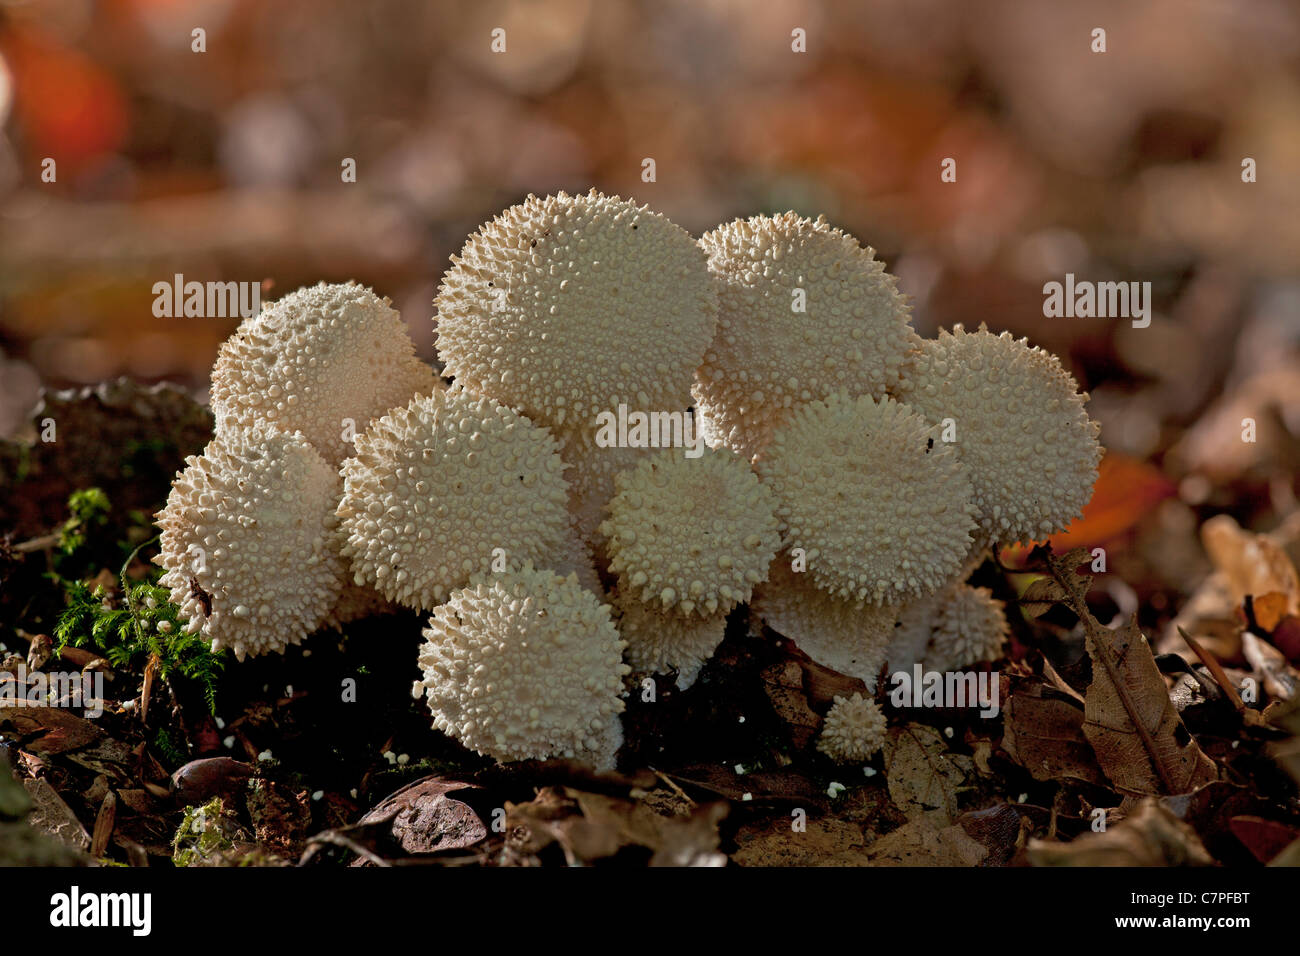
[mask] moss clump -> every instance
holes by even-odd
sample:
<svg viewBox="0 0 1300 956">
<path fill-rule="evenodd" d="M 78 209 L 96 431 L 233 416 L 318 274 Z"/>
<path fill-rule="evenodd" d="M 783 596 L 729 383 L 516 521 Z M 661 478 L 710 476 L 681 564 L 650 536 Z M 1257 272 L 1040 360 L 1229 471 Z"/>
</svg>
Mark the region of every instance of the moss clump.
<svg viewBox="0 0 1300 956">
<path fill-rule="evenodd" d="M 179 617 L 179 608 L 170 601 L 170 590 L 153 582 L 156 572 L 142 580 L 127 578 L 126 569 L 138 552 L 136 548 L 123 567 L 120 576 L 122 591 L 120 598 L 112 595 L 101 585 L 93 589 L 79 581 L 64 582 L 67 605 L 54 629 L 57 650 L 69 645 L 92 649 L 104 655 L 115 667 L 140 673 L 153 661 L 163 681 L 178 676 L 196 682 L 202 689 L 210 711 L 215 714 L 218 681 L 229 655 L 225 651 L 213 652 L 203 637 L 186 631 Z"/>
<path fill-rule="evenodd" d="M 173 863 L 179 867 L 222 865 L 225 861 L 226 855 L 235 849 L 237 843 L 246 841 L 246 835 L 226 809 L 220 797 L 215 797 L 204 805 L 186 807 L 183 819 L 173 838 Z"/>
</svg>

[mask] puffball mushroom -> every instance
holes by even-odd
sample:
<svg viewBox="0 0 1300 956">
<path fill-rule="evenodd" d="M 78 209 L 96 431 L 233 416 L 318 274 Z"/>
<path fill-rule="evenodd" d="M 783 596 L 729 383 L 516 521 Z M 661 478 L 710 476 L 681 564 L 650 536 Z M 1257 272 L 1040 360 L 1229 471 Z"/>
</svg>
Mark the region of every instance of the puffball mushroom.
<svg viewBox="0 0 1300 956">
<path fill-rule="evenodd" d="M 598 530 L 606 515 L 606 507 L 615 493 L 615 480 L 620 473 L 634 467 L 649 455 L 649 450 L 641 448 L 601 447 L 596 444 L 593 432 L 574 428 L 555 432 L 561 443 L 561 456 L 566 468 L 565 475 L 569 485 L 569 509 L 572 524 L 577 537 L 589 545 L 598 564 L 606 563 L 605 540 Z"/>
<path fill-rule="evenodd" d="M 754 585 L 766 579 L 767 570 L 780 544 L 775 495 L 759 481 L 746 462 L 730 451 L 705 449 L 699 457 L 689 459 L 681 449 L 662 449 L 616 477 L 616 492 L 607 507 L 609 516 L 599 529 L 608 538 L 609 570 L 618 577 L 620 590 L 642 602 L 684 616 L 710 617 L 749 599 Z"/>
<path fill-rule="evenodd" d="M 936 591 L 961 565 L 971 547 L 974 524 L 970 479 L 952 447 L 940 441 L 937 432 L 916 412 L 889 398 L 878 402 L 868 395 L 853 399 L 842 394 L 797 407 L 754 462 L 760 478 L 776 492 L 786 548 L 803 548 L 815 585 L 843 598 L 885 606 Z"/>
<path fill-rule="evenodd" d="M 392 407 L 407 403 L 413 395 L 430 393 L 442 386 L 432 369 L 417 358 L 405 326 L 397 312 L 367 288 L 354 283 L 328 285 L 323 283 L 288 294 L 245 321 L 221 347 L 212 375 L 210 400 L 219 431 L 267 423 L 287 432 L 300 431 L 328 463 L 335 465 L 354 453 L 350 438 Z"/>
<path fill-rule="evenodd" d="M 991 590 L 960 584 L 949 588 L 939 594 L 932 605 L 929 624 L 931 636 L 924 664 L 927 669 L 946 671 L 1000 658 L 1009 630 L 1003 603 L 994 599 Z"/>
<path fill-rule="evenodd" d="M 1005 332 L 996 335 L 984 329 L 969 334 L 958 324 L 951 333 L 942 330 L 937 340 L 923 340 L 898 385 L 896 396 L 935 424 L 949 419 L 955 427 L 957 451 L 969 471 L 981 530 L 987 539 L 1005 544 L 1040 540 L 1067 527 L 1091 497 L 1101 455 L 1098 424 L 1090 420 L 1084 408 L 1087 399 L 1056 357 Z"/>
<path fill-rule="evenodd" d="M 773 429 L 795 406 L 840 392 L 881 397 L 897 383 L 902 364 L 915 339 L 904 300 L 872 250 L 820 217 L 814 221 L 790 212 L 777 216 L 755 216 L 719 226 L 699 240 L 719 288 L 718 329 L 696 373 L 695 397 L 704 410 L 709 436 L 748 457 L 759 451 Z"/>
<path fill-rule="evenodd" d="M 854 764 L 865 762 L 884 745 L 887 728 L 886 717 L 874 701 L 855 693 L 850 697 L 836 696 L 824 722 L 817 748 L 839 764 Z"/>
<path fill-rule="evenodd" d="M 296 645 L 325 621 L 344 583 L 344 565 L 337 552 L 337 520 L 333 513 L 340 491 L 339 476 L 301 435 L 260 428 L 220 432 L 198 456 L 190 456 L 174 481 L 165 507 L 155 515 L 161 534 L 161 553 L 153 560 L 167 570 L 158 582 L 169 589 L 189 630 L 210 639 L 213 650 L 230 647 L 238 660 Z"/>
<path fill-rule="evenodd" d="M 1009 630 L 1004 604 L 993 598 L 991 591 L 956 581 L 932 596 L 912 602 L 900 609 L 898 627 L 887 651 L 890 670 L 910 670 L 919 662 L 926 670 L 949 671 L 1000 658 Z"/>
<path fill-rule="evenodd" d="M 437 298 L 437 348 L 447 374 L 469 389 L 518 409 L 540 423 L 567 428 L 588 428 L 601 410 L 614 410 L 621 402 L 640 410 L 686 409 L 692 377 L 712 337 L 716 321 L 716 294 L 702 253 L 688 233 L 645 206 L 594 191 L 581 195 L 529 196 L 524 203 L 510 207 L 471 236 L 443 278 Z"/>
<path fill-rule="evenodd" d="M 343 463 L 343 497 L 337 508 L 345 538 L 341 554 L 350 560 L 355 583 L 369 583 L 390 599 L 422 611 L 446 600 L 449 591 L 466 586 L 473 574 L 545 560 L 563 546 L 568 528 L 566 489 L 558 446 L 550 432 L 491 399 L 454 389 L 416 398 L 380 418 L 356 440 L 357 454 Z"/>
<path fill-rule="evenodd" d="M 545 567 L 562 577 L 574 574 L 580 585 L 599 596 L 604 594 L 604 589 L 594 562 L 590 546 L 570 527 L 560 550 L 544 563 Z"/>
<path fill-rule="evenodd" d="M 424 693 L 436 728 L 452 735 L 470 749 L 502 761 L 572 757 L 601 750 L 623 708 L 623 679 L 630 669 L 622 660 L 623 642 L 611 620 L 609 606 L 578 584 L 575 576 L 563 577 L 525 565 L 520 571 L 480 577 L 468 587 L 453 592 L 446 603 L 433 609 L 419 656 Z"/>
<path fill-rule="evenodd" d="M 771 565 L 768 581 L 756 587 L 750 611 L 771 629 L 792 641 L 817 663 L 874 687 L 884 659 L 886 647 L 893 636 L 897 610 L 893 606 L 877 607 L 836 596 L 816 587 L 809 573 L 792 571 L 789 555 L 780 555 Z"/>
<path fill-rule="evenodd" d="M 684 691 L 693 684 L 704 663 L 712 656 L 725 637 L 727 611 L 718 611 L 706 616 L 676 614 L 642 602 L 634 595 L 623 594 L 616 591 L 613 598 L 620 634 L 627 643 L 626 658 L 635 674 L 677 672 L 676 686 Z"/>
</svg>

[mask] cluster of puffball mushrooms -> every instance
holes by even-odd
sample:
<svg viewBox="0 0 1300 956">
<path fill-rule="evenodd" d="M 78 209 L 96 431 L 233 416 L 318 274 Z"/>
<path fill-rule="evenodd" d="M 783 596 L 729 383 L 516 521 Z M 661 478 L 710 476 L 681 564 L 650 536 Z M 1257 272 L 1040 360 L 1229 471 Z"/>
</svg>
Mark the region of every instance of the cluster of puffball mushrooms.
<svg viewBox="0 0 1300 956">
<path fill-rule="evenodd" d="M 613 766 L 629 680 L 660 672 L 687 688 L 723 639 L 728 615 L 737 605 L 820 664 L 874 687 L 882 667 L 952 669 L 998 659 L 1008 626 L 1000 602 L 964 582 L 992 545 L 1039 540 L 1069 525 L 1090 497 L 1102 450 L 1075 382 L 1055 357 L 1005 333 L 950 331 L 925 341 L 910 328 L 908 306 L 872 250 L 820 218 L 757 216 L 721 225 L 698 240 L 646 206 L 592 192 L 528 198 L 482 226 L 451 261 L 434 304 L 441 377 L 417 358 L 401 317 L 370 290 L 353 283 L 298 289 L 244 321 L 221 349 L 210 382 L 216 435 L 201 455 L 189 458 L 160 514 L 162 579 L 194 631 L 244 657 L 282 651 L 318 630 L 403 606 L 428 614 L 414 694 L 425 697 L 436 727 L 496 761 L 567 757 Z M 886 719 L 871 697 L 836 698 L 818 746 L 835 760 L 862 762 L 881 746 Z M 677 413 L 704 438 L 695 451 L 656 440 L 599 441 L 596 420 L 618 410 Z"/>
</svg>

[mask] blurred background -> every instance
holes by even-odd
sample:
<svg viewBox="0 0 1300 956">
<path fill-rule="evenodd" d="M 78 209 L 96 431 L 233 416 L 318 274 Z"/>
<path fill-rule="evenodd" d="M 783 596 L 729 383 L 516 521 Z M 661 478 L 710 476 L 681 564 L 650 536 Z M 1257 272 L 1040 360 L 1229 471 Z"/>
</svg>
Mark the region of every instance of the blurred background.
<svg viewBox="0 0 1300 956">
<path fill-rule="evenodd" d="M 41 386 L 70 387 L 122 376 L 179 383 L 201 399 L 217 348 L 237 320 L 154 317 L 152 284 L 172 279 L 261 281 L 264 300 L 320 280 L 356 279 L 393 298 L 424 357 L 433 359 L 432 295 L 449 256 L 482 221 L 528 194 L 596 188 L 645 201 L 697 235 L 729 217 L 789 209 L 828 218 L 875 248 L 910 296 L 921 333 L 958 322 L 1014 331 L 1059 354 L 1088 390 L 1110 451 L 1160 468 L 1120 490 L 1141 503 L 1181 482 L 1184 499 L 1203 503 L 1217 485 L 1248 476 L 1280 514 L 1293 502 L 1300 396 L 1300 6 L 1286 0 L 1099 0 L 1087 3 L 968 0 L 481 0 L 471 3 L 208 0 L 0 2 L 0 437 L 32 436 L 28 416 Z M 1069 273 L 1091 280 L 1151 281 L 1156 305 L 1149 329 L 1116 319 L 1043 318 L 1043 284 Z M 1240 442 L 1239 419 L 1257 417 L 1259 442 Z M 943 158 L 957 159 L 956 183 L 940 182 Z M 505 28 L 506 53 L 491 52 L 493 28 Z M 806 30 L 806 53 L 791 52 L 793 29 Z M 57 182 L 41 181 L 44 158 L 56 159 Z M 1257 183 L 1241 181 L 1245 157 L 1257 163 Z M 641 181 L 644 158 L 656 160 L 656 182 Z M 1106 53 L 1091 51 L 1096 27 L 1106 30 Z M 356 183 L 341 179 L 343 159 L 355 159 Z M 206 52 L 192 51 L 194 28 L 205 30 Z"/>
</svg>

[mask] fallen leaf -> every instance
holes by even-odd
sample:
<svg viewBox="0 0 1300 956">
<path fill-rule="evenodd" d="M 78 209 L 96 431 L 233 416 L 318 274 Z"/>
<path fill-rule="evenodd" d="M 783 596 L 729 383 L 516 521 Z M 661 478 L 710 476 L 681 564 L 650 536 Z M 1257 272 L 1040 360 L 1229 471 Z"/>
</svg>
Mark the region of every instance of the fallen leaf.
<svg viewBox="0 0 1300 956">
<path fill-rule="evenodd" d="M 980 865 L 988 856 L 988 850 L 973 838 L 959 825 L 938 826 L 930 819 L 922 817 L 912 821 L 878 839 L 869 849 L 868 856 L 873 866 L 953 866 L 968 867 Z"/>
<path fill-rule="evenodd" d="M 804 691 L 804 670 L 797 661 L 785 660 L 769 666 L 761 674 L 765 691 L 777 716 L 783 720 L 789 730 L 792 744 L 797 749 L 803 750 L 812 740 L 821 726 L 822 721 L 818 714 L 809 707 Z"/>
<path fill-rule="evenodd" d="M 1101 461 L 1092 497 L 1084 508 L 1081 517 L 1072 522 L 1067 528 L 1049 539 L 1054 551 L 1065 551 L 1075 547 L 1089 548 L 1107 542 L 1132 528 L 1161 501 L 1176 494 L 1177 488 L 1159 469 L 1144 461 L 1108 449 Z"/>
<path fill-rule="evenodd" d="M 1087 650 L 1092 660 L 1093 679 L 1086 692 L 1083 731 L 1108 779 L 1120 790 L 1132 794 L 1177 794 L 1190 792 L 1218 778 L 1217 766 L 1202 750 L 1183 723 L 1173 703 L 1149 645 L 1134 619 L 1115 631 L 1098 623 L 1085 601 L 1090 577 L 1074 573 L 1085 553 L 1077 549 L 1062 556 L 1041 552 L 1050 575 L 1066 593 L 1065 602 L 1078 617 L 1084 630 Z"/>
<path fill-rule="evenodd" d="M 1243 653 L 1253 672 L 1261 677 L 1264 690 L 1276 701 L 1288 701 L 1295 698 L 1300 687 L 1300 672 L 1291 666 L 1281 651 L 1248 631 L 1242 633 Z"/>
<path fill-rule="evenodd" d="M 1251 815 L 1241 815 L 1232 818 L 1228 823 L 1232 832 L 1260 863 L 1269 863 L 1300 837 L 1300 830 L 1278 822 Z"/>
<path fill-rule="evenodd" d="M 1087 549 L 1103 544 L 1129 531 L 1161 501 L 1176 494 L 1177 488 L 1160 470 L 1143 461 L 1108 450 L 1101 460 L 1093 493 L 1080 518 L 1075 519 L 1064 531 L 1052 536 L 1046 541 L 1058 553 L 1081 547 Z M 1012 545 L 1003 549 L 1004 563 L 1017 564 L 1030 552 L 1032 545 Z"/>
<path fill-rule="evenodd" d="M 988 855 L 981 865 L 1005 865 L 1011 861 L 1019 847 L 1020 837 L 1023 827 L 1021 814 L 1013 807 L 1007 804 L 999 804 L 979 810 L 964 812 L 953 822 L 987 850 Z"/>
<path fill-rule="evenodd" d="M 1258 597 L 1274 593 L 1283 595 L 1285 614 L 1300 614 L 1300 576 L 1283 547 L 1269 535 L 1244 531 L 1230 515 L 1218 515 L 1204 522 L 1201 529 L 1202 544 L 1216 568 L 1224 573 L 1238 603 L 1250 596 Z"/>
<path fill-rule="evenodd" d="M 89 849 L 91 842 L 90 835 L 71 809 L 49 782 L 41 778 L 22 780 L 23 785 L 32 801 L 32 808 L 27 820 L 34 829 L 58 840 L 66 846 L 76 850 L 84 851 Z"/>
<path fill-rule="evenodd" d="M 1252 607 L 1255 620 L 1261 629 L 1271 633 L 1288 614 L 1289 601 L 1287 596 L 1281 592 L 1273 591 L 1252 598 Z"/>
<path fill-rule="evenodd" d="M 1292 662 L 1300 662 L 1300 617 L 1288 615 L 1281 619 L 1272 631 L 1271 638 L 1274 645 Z"/>
<path fill-rule="evenodd" d="M 1099 785 L 1107 783 L 1090 743 L 1083 733 L 1084 707 L 1049 685 L 1040 684 L 1018 688 L 1013 692 L 1004 709 L 1004 727 L 1003 748 L 1014 762 L 1024 767 L 1038 780 L 1076 779 Z"/>
<path fill-rule="evenodd" d="M 1151 796 L 1142 800 L 1134 812 L 1102 832 L 1089 832 L 1069 843 L 1031 839 L 1028 846 L 1029 861 L 1036 866 L 1110 866 L 1131 867 L 1210 866 L 1215 862 L 1193 830 Z"/>
<path fill-rule="evenodd" d="M 104 855 L 115 825 L 117 798 L 113 792 L 109 791 L 100 806 L 94 827 L 90 847 L 90 854 L 98 859 Z"/>
<path fill-rule="evenodd" d="M 937 730 L 927 725 L 912 723 L 900 728 L 892 728 L 882 749 L 889 792 L 895 804 L 911 820 L 925 818 L 939 825 L 947 824 L 958 814 L 958 791 L 966 785 L 967 776 L 974 768 L 969 757 L 950 753 L 944 738 Z"/>
<path fill-rule="evenodd" d="M 629 845 L 651 850 L 651 866 L 725 866 L 727 857 L 719 851 L 718 823 L 728 814 L 727 804 L 715 802 L 692 808 L 688 814 L 663 815 L 642 802 L 568 788 L 542 788 L 534 800 L 524 804 L 506 803 L 507 849 L 516 860 L 529 861 L 553 842 L 560 846 L 569 865 L 582 865 L 610 857 Z"/>
<path fill-rule="evenodd" d="M 427 853 L 473 846 L 487 837 L 487 828 L 474 809 L 464 802 L 451 798 L 450 794 L 478 788 L 471 784 L 429 776 L 416 781 L 400 789 L 383 800 L 361 818 L 360 826 L 388 822 L 392 838 L 409 854 Z"/>
<path fill-rule="evenodd" d="M 803 822 L 803 830 L 794 830 L 790 817 L 777 817 L 770 820 L 742 825 L 734 837 L 737 847 L 731 856 L 732 862 L 742 866 L 867 866 L 871 864 L 867 845 L 868 841 L 859 825 L 831 817 L 812 817 Z"/>
<path fill-rule="evenodd" d="M 22 741 L 24 747 L 42 755 L 61 754 L 91 745 L 103 739 L 105 734 L 94 722 L 71 713 L 65 709 L 27 706 L 0 706 L 0 728 Z"/>
</svg>

